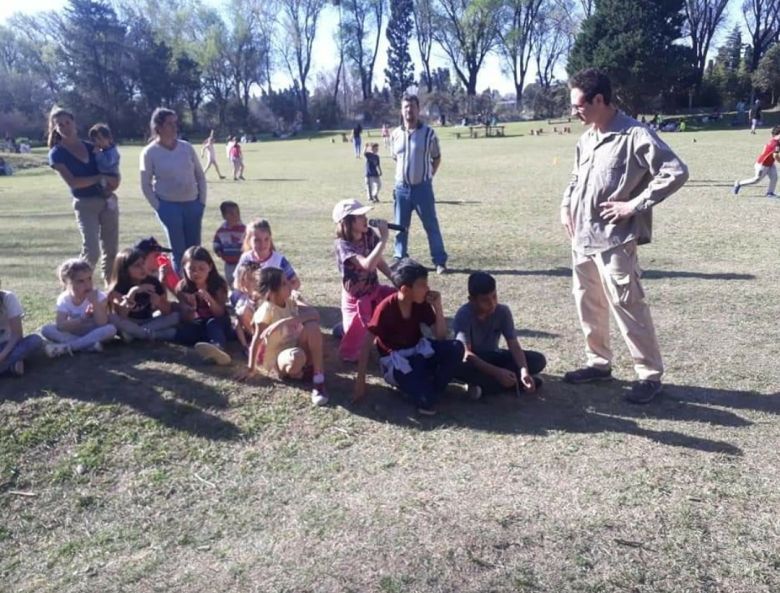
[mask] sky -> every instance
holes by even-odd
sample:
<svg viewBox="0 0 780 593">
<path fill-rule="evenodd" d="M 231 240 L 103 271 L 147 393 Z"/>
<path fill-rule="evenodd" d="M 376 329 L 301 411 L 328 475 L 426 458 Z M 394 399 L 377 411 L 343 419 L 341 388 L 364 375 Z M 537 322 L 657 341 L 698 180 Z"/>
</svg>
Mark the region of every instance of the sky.
<svg viewBox="0 0 780 593">
<path fill-rule="evenodd" d="M 338 64 L 338 54 L 334 38 L 338 20 L 335 8 L 329 6 L 321 19 L 316 38 L 313 53 L 314 58 L 313 71 L 310 75 L 309 87 L 314 88 L 318 72 L 327 71 L 334 71 Z M 497 90 L 502 94 L 513 96 L 515 92 L 510 72 L 503 73 L 501 60 L 496 54 L 491 54 L 486 59 L 478 78 L 478 92 L 489 88 Z M 66 4 L 66 0 L 0 0 L 0 23 L 5 22 L 15 11 L 30 14 L 42 11 L 62 9 Z M 384 33 L 381 38 L 374 75 L 374 81 L 377 86 L 383 86 L 386 63 L 387 43 Z M 434 46 L 432 57 L 432 67 L 449 67 L 449 61 L 440 49 Z M 277 72 L 272 82 L 276 88 L 288 86 L 291 82 L 289 76 L 283 72 Z M 419 77 L 421 67 L 415 39 L 413 37 L 410 48 L 415 67 L 415 76 Z M 739 15 L 732 0 L 732 10 L 721 33 L 728 31 L 738 21 Z M 526 80 L 526 84 L 533 81 L 536 72 L 532 68 Z M 206 4 L 220 6 L 219 0 L 205 0 Z M 566 64 L 560 64 L 558 77 L 564 76 L 563 68 Z M 720 45 L 717 38 L 713 46 Z M 453 80 L 456 75 L 452 72 Z"/>
</svg>

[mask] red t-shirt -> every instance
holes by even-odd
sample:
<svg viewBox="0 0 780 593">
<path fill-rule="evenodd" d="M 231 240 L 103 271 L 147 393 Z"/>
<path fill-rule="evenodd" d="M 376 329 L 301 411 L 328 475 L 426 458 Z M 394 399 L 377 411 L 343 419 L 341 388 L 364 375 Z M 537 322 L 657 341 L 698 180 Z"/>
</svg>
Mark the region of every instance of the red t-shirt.
<svg viewBox="0 0 780 593">
<path fill-rule="evenodd" d="M 367 329 L 376 336 L 376 344 L 381 354 L 386 355 L 393 351 L 414 347 L 423 336 L 420 324 L 431 326 L 436 322 L 436 316 L 433 307 L 428 303 L 413 303 L 410 317 L 408 319 L 403 317 L 398 300 L 398 294 L 394 293 L 381 301 L 374 311 L 371 319 L 368 324 Z"/>
<path fill-rule="evenodd" d="M 771 166 L 774 162 L 774 156 L 776 152 L 780 151 L 780 142 L 772 138 L 765 146 L 762 152 L 759 156 L 756 162 L 764 166 Z"/>
</svg>

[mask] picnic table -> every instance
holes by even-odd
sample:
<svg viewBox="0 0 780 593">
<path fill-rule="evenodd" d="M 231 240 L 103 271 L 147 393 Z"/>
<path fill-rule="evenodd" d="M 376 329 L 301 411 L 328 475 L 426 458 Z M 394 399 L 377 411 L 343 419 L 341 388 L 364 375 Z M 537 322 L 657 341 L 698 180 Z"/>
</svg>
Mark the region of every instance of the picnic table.
<svg viewBox="0 0 780 593">
<path fill-rule="evenodd" d="M 469 126 L 469 134 L 471 138 L 477 138 L 482 132 L 486 137 L 495 136 L 505 136 L 505 126 L 501 125 L 486 125 L 482 124 L 480 125 L 475 125 Z"/>
</svg>

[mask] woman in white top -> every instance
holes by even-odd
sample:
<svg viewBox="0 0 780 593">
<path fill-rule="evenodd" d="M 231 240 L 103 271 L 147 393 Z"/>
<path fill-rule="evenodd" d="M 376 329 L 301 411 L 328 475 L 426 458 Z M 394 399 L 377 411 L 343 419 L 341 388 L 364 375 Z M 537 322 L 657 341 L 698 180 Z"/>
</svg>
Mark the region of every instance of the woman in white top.
<svg viewBox="0 0 780 593">
<path fill-rule="evenodd" d="M 155 210 L 168 238 L 173 254 L 175 270 L 180 273 L 181 257 L 188 247 L 201 245 L 201 228 L 207 193 L 206 179 L 198 156 L 192 145 L 178 138 L 177 114 L 173 111 L 165 108 L 157 108 L 152 115 L 150 124 L 153 140 L 142 151 L 140 161 L 141 186 L 145 197 Z"/>
<path fill-rule="evenodd" d="M 220 179 L 225 179 L 225 176 L 222 175 L 219 169 L 216 157 L 214 142 L 214 130 L 212 129 L 209 135 L 203 143 L 201 153 L 201 159 L 207 156 L 208 158 L 207 163 L 204 169 L 204 176 L 213 165 Z"/>
</svg>

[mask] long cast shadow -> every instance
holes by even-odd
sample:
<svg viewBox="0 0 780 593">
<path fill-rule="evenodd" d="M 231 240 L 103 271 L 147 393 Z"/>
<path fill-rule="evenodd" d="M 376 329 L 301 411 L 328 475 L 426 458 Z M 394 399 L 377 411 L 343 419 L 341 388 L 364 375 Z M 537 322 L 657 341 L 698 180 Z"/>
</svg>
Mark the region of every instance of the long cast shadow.
<svg viewBox="0 0 780 593">
<path fill-rule="evenodd" d="M 184 374 L 148 367 L 149 362 L 181 362 L 183 349 L 169 345 L 140 345 L 128 347 L 117 344 L 108 346 L 103 354 L 81 353 L 53 361 L 33 360 L 28 367 L 29 372 L 22 378 L 0 384 L 0 396 L 4 399 L 19 402 L 28 399 L 50 395 L 100 405 L 124 405 L 170 428 L 213 440 L 231 440 L 241 436 L 238 427 L 203 408 L 226 408 L 227 398 L 205 382 Z M 39 365 L 48 367 L 45 372 L 36 372 Z"/>
<path fill-rule="evenodd" d="M 549 378 L 538 394 L 520 396 L 505 394 L 484 398 L 478 402 L 467 401 L 460 391 L 451 387 L 439 405 L 439 413 L 433 418 L 417 416 L 412 404 L 399 392 L 386 386 L 371 385 L 365 401 L 353 404 L 349 398 L 353 384 L 351 378 L 340 376 L 331 381 L 335 391 L 342 394 L 342 403 L 351 413 L 383 423 L 390 423 L 418 430 L 431 430 L 458 427 L 494 433 L 545 436 L 561 431 L 576 433 L 617 433 L 645 438 L 664 445 L 738 456 L 743 454 L 739 447 L 726 441 L 701 437 L 674 430 L 656 430 L 639 426 L 638 419 L 649 419 L 715 425 L 738 429 L 751 426 L 753 422 L 726 408 L 730 408 L 780 414 L 780 393 L 765 395 L 753 392 L 741 392 L 682 385 L 666 385 L 664 392 L 655 402 L 645 406 L 636 406 L 623 401 L 620 391 L 630 384 L 616 381 L 604 387 L 574 386 Z"/>
<path fill-rule="evenodd" d="M 675 270 L 643 270 L 642 279 L 687 278 L 709 280 L 724 280 L 741 281 L 756 280 L 756 275 L 729 272 L 717 273 L 711 273 Z M 571 267 L 558 267 L 557 268 L 537 270 L 505 269 L 495 270 L 481 270 L 469 268 L 450 269 L 449 274 L 462 274 L 467 275 L 479 271 L 487 272 L 492 275 L 527 276 L 570 277 L 572 273 Z"/>
</svg>

